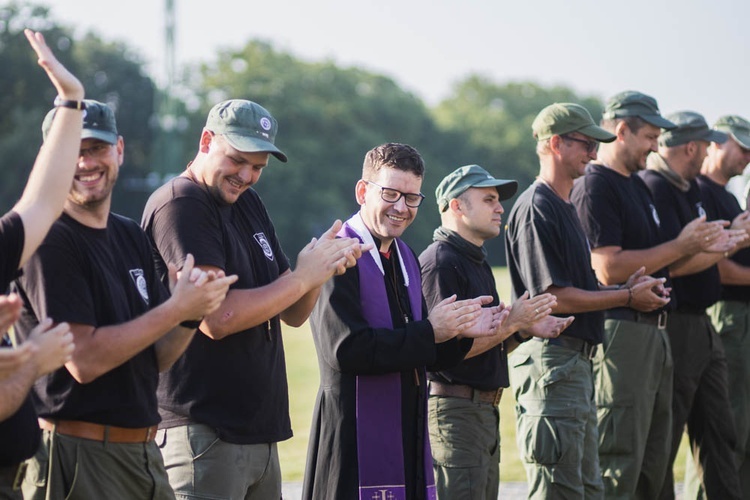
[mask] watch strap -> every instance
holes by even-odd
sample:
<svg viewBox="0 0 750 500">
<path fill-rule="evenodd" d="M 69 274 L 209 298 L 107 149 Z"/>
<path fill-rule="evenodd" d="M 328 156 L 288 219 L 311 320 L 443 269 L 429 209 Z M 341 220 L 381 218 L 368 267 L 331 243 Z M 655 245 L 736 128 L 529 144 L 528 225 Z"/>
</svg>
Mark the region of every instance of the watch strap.
<svg viewBox="0 0 750 500">
<path fill-rule="evenodd" d="M 61 99 L 58 95 L 54 101 L 54 107 L 63 107 L 78 110 L 86 110 L 86 105 L 83 100 L 71 100 Z"/>
</svg>

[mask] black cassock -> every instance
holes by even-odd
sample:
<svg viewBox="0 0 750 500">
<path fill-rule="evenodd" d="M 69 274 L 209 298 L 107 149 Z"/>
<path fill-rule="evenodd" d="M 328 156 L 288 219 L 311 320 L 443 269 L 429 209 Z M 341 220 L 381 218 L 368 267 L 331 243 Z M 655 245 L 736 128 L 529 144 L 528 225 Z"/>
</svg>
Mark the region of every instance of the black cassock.
<svg viewBox="0 0 750 500">
<path fill-rule="evenodd" d="M 406 322 L 405 317 L 412 318 L 400 266 L 395 251 L 390 259 L 380 256 L 385 271 L 386 287 L 394 329 L 373 329 L 366 322 L 361 311 L 358 267 L 348 269 L 344 275 L 336 276 L 325 284 L 310 319 L 320 367 L 320 386 L 313 415 L 302 499 L 320 500 L 358 499 L 358 471 L 356 421 L 356 376 L 401 372 L 401 414 L 406 491 L 407 499 L 422 500 L 425 495 L 425 481 L 423 467 L 427 391 L 424 369 L 436 370 L 453 366 L 462 360 L 472 345 L 471 340 L 453 340 L 435 345 L 431 324 L 427 320 Z M 426 307 L 422 299 L 423 317 L 427 317 Z M 421 287 L 419 282 L 409 285 Z"/>
</svg>

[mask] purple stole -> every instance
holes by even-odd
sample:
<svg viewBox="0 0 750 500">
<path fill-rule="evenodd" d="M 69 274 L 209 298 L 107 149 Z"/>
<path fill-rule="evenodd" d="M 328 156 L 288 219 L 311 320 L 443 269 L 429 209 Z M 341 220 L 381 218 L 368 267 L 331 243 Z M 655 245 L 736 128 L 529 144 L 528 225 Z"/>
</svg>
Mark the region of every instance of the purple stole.
<svg viewBox="0 0 750 500">
<path fill-rule="evenodd" d="M 401 372 L 381 375 L 358 375 L 356 381 L 356 417 L 359 485 L 359 500 L 406 500 L 404 469 L 401 412 Z M 378 248 L 360 257 L 357 265 L 360 284 L 360 299 L 363 315 L 371 327 L 393 329 L 383 272 L 380 265 Z M 406 244 L 397 239 L 398 252 L 393 254 L 400 258 L 406 275 L 409 301 L 415 322 L 422 319 L 421 275 L 419 265 Z M 427 425 L 425 420 L 424 459 L 424 470 L 427 500 L 437 500 Z M 358 239 L 363 242 L 373 239 L 357 214 L 346 222 L 339 235 Z"/>
</svg>

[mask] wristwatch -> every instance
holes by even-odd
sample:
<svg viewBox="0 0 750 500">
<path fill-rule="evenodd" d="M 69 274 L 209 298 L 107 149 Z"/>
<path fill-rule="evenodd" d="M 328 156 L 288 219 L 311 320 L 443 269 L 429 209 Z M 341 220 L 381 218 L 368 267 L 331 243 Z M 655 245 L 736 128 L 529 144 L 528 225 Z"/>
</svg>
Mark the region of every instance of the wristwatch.
<svg viewBox="0 0 750 500">
<path fill-rule="evenodd" d="M 54 103 L 53 103 L 55 107 L 63 107 L 72 109 L 85 111 L 86 105 L 83 100 L 67 100 L 61 99 L 59 95 L 55 98 Z"/>
</svg>

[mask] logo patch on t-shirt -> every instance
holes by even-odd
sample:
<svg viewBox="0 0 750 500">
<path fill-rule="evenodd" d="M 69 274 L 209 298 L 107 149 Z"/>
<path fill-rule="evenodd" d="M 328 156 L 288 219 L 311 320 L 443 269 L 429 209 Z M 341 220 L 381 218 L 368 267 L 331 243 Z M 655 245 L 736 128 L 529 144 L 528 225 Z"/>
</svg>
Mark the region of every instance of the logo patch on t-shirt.
<svg viewBox="0 0 750 500">
<path fill-rule="evenodd" d="M 274 257 L 272 249 L 264 233 L 261 232 L 254 234 L 254 238 L 260 246 L 264 254 L 270 261 L 274 261 Z"/>
<path fill-rule="evenodd" d="M 660 227 L 660 221 L 657 210 L 653 204 L 649 204 L 654 222 L 656 223 L 657 227 Z"/>
<path fill-rule="evenodd" d="M 149 298 L 146 279 L 145 279 L 143 269 L 131 269 L 129 273 L 135 284 L 138 291 L 146 304 L 149 305 Z"/>
<path fill-rule="evenodd" d="M 704 217 L 707 215 L 705 210 L 701 201 L 700 201 L 695 204 L 697 211 L 699 217 Z"/>
</svg>

